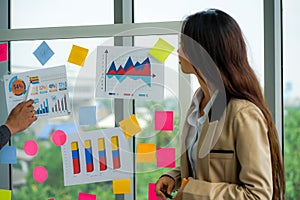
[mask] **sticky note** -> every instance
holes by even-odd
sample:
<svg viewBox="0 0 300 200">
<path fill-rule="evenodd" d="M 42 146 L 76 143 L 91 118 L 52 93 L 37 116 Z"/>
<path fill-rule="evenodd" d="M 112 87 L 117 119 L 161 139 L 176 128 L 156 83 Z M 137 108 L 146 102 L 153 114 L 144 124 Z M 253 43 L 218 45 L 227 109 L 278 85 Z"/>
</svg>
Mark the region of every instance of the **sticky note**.
<svg viewBox="0 0 300 200">
<path fill-rule="evenodd" d="M 155 162 L 156 150 L 156 144 L 143 143 L 139 143 L 137 147 L 137 151 L 136 162 Z"/>
<path fill-rule="evenodd" d="M 69 55 L 68 62 L 81 66 L 83 66 L 89 50 L 85 48 L 75 45 L 73 45 L 71 51 Z"/>
<path fill-rule="evenodd" d="M 174 128 L 173 111 L 155 111 L 155 125 L 154 129 L 157 130 L 163 130 L 170 131 L 174 129 Z"/>
<path fill-rule="evenodd" d="M 2 43 L 4 44 L 0 44 L 0 62 L 7 61 L 8 59 L 8 47 L 7 43 Z"/>
<path fill-rule="evenodd" d="M 41 166 L 38 166 L 34 168 L 33 173 L 33 177 L 36 182 L 44 182 L 48 177 L 48 173 L 45 167 Z"/>
<path fill-rule="evenodd" d="M 39 61 L 43 66 L 54 54 L 54 53 L 47 43 L 44 40 L 39 46 L 33 53 L 35 56 Z"/>
<path fill-rule="evenodd" d="M 148 200 L 159 200 L 159 198 L 157 198 L 155 191 L 155 183 L 149 183 L 148 186 Z"/>
<path fill-rule="evenodd" d="M 113 185 L 113 193 L 116 194 L 127 194 L 131 192 L 130 187 L 130 178 L 125 178 L 127 179 L 114 180 L 112 181 Z"/>
<path fill-rule="evenodd" d="M 0 189 L 0 199 L 3 200 L 11 200 L 12 198 L 12 192 L 13 191 L 9 190 Z"/>
<path fill-rule="evenodd" d="M 139 124 L 137 120 L 135 115 L 133 114 L 123 120 L 119 122 L 120 127 L 125 135 L 126 139 L 127 139 L 135 135 L 141 131 L 140 125 Z"/>
<path fill-rule="evenodd" d="M 15 164 L 17 163 L 16 152 L 16 146 L 4 146 L 1 150 L 1 164 Z"/>
<path fill-rule="evenodd" d="M 27 155 L 31 156 L 35 156 L 37 154 L 38 150 L 38 144 L 33 140 L 29 140 L 25 142 L 23 147 L 24 149 L 24 151 Z"/>
<path fill-rule="evenodd" d="M 83 107 L 79 107 L 79 125 L 95 125 L 96 123 L 96 106 L 81 106 Z"/>
<path fill-rule="evenodd" d="M 151 55 L 158 60 L 163 63 L 172 52 L 175 48 L 170 44 L 161 38 L 159 38 L 157 42 L 155 44 L 151 49 L 149 53 Z"/>
<path fill-rule="evenodd" d="M 57 130 L 53 132 L 52 135 L 52 139 L 53 143 L 57 146 L 61 146 L 65 144 L 66 140 L 66 135 L 64 131 L 60 130 Z"/>
<path fill-rule="evenodd" d="M 78 200 L 96 200 L 96 195 L 95 194 L 91 194 L 80 192 L 79 191 Z"/>
<path fill-rule="evenodd" d="M 157 162 L 157 167 L 164 168 L 175 168 L 176 166 L 175 158 L 176 156 L 176 149 L 174 148 L 157 148 L 156 156 Z"/>
</svg>

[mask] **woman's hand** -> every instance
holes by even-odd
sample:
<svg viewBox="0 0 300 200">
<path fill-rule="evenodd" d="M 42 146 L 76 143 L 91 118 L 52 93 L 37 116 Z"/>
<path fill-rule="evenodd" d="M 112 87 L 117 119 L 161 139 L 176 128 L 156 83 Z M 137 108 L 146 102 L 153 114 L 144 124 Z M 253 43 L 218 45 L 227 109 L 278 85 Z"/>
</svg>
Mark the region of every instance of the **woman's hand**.
<svg viewBox="0 0 300 200">
<path fill-rule="evenodd" d="M 169 194 L 171 194 L 175 186 L 175 182 L 174 179 L 168 176 L 163 176 L 156 182 L 156 186 L 155 190 L 156 194 L 159 199 L 166 199 L 166 197 L 163 193 L 162 191 L 167 192 Z"/>
</svg>

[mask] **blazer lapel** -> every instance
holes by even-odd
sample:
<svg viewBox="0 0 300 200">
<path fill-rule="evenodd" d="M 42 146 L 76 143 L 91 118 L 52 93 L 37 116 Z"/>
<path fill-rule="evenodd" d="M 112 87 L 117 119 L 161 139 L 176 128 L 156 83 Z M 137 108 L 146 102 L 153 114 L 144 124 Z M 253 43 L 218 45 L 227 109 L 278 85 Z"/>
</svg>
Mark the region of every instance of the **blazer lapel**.
<svg viewBox="0 0 300 200">
<path fill-rule="evenodd" d="M 213 140 L 217 129 L 218 121 L 217 119 L 216 121 L 210 122 L 209 123 L 208 127 L 206 132 L 204 132 L 203 133 L 204 129 L 201 134 L 205 135 L 202 142 L 198 144 L 202 145 L 200 147 L 199 154 L 199 158 L 204 158 L 210 152 Z"/>
<path fill-rule="evenodd" d="M 181 149 L 180 147 L 181 155 L 180 163 L 181 167 L 181 176 L 184 177 L 189 177 L 189 164 L 187 155 L 186 140 L 187 135 L 189 130 L 189 126 L 187 122 L 185 120 L 184 126 L 182 130 L 181 141 Z M 192 110 L 192 108 L 190 107 L 187 113 L 187 115 L 188 117 Z"/>
<path fill-rule="evenodd" d="M 205 180 L 209 181 L 209 171 L 210 157 L 208 156 L 211 150 L 214 146 L 218 140 L 218 139 L 221 134 L 224 122 L 225 117 L 223 115 L 220 120 L 212 121 L 214 122 L 209 122 L 208 119 L 206 121 L 202 129 L 200 138 L 198 146 L 198 148 L 197 173 L 199 179 Z"/>
</svg>

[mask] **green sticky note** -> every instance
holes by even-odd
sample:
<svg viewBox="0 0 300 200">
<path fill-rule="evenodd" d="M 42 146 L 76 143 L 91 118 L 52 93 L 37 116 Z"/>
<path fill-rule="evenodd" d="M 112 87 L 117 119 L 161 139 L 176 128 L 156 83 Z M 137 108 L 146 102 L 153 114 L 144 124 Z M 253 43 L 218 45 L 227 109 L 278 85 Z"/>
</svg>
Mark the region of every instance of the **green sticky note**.
<svg viewBox="0 0 300 200">
<path fill-rule="evenodd" d="M 10 190 L 6 190 L 0 189 L 0 199 L 3 200 L 11 200 L 12 198 L 12 191 Z"/>
<path fill-rule="evenodd" d="M 170 44 L 164 40 L 160 38 L 159 39 L 152 48 L 149 53 L 151 55 L 158 60 L 163 63 L 172 52 L 175 48 Z"/>
</svg>

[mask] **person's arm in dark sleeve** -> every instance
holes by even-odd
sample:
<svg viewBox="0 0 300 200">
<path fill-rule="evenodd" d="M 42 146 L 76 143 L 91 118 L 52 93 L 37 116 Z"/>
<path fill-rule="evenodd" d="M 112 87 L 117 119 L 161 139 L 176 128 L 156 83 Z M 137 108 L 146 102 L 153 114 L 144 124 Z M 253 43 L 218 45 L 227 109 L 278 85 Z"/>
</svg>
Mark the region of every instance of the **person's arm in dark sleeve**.
<svg viewBox="0 0 300 200">
<path fill-rule="evenodd" d="M 8 142 L 11 136 L 10 130 L 9 130 L 7 126 L 3 125 L 1 126 L 0 127 L 0 151 L 4 145 Z"/>
</svg>

